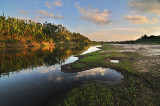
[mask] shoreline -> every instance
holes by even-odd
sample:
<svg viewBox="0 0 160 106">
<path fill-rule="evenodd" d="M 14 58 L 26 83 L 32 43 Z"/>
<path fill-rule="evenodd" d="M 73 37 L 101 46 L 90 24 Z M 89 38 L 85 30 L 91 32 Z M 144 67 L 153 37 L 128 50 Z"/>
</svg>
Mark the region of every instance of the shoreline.
<svg viewBox="0 0 160 106">
<path fill-rule="evenodd" d="M 92 104 L 103 105 L 101 104 L 110 105 L 136 105 L 138 104 L 145 105 L 149 104 L 154 106 L 159 104 L 160 97 L 159 93 L 159 89 L 160 85 L 157 83 L 159 80 L 160 73 L 157 73 L 159 64 L 152 63 L 148 64 L 148 62 L 155 60 L 155 58 L 160 60 L 157 56 L 155 56 L 145 55 L 147 51 L 148 53 L 153 50 L 148 50 L 146 49 L 151 47 L 146 46 L 138 47 L 133 47 L 133 45 L 129 45 L 126 47 L 123 45 L 118 44 L 120 45 L 103 45 L 100 51 L 95 52 L 80 56 L 76 56 L 80 58 L 76 61 L 76 62 L 65 65 L 60 68 L 62 68 L 62 72 L 70 73 L 74 73 L 79 72 L 98 67 L 102 67 L 115 69 L 116 71 L 121 72 L 124 77 L 122 82 L 117 85 L 111 85 L 106 83 L 106 84 L 99 82 L 90 82 L 77 86 L 72 89 L 66 94 L 67 96 L 63 98 L 61 98 L 61 105 L 77 105 Z M 116 64 L 110 63 L 110 59 L 115 59 L 120 60 L 120 63 Z M 152 65 L 152 66 L 155 65 L 153 70 L 148 67 Z M 88 98 L 88 95 L 93 98 Z M 149 101 L 142 101 L 144 100 L 148 99 L 147 100 Z M 130 51 L 134 49 L 134 52 Z M 152 48 L 154 50 L 156 48 Z M 143 62 L 143 64 L 140 63 Z M 146 70 L 148 71 L 143 71 Z"/>
</svg>

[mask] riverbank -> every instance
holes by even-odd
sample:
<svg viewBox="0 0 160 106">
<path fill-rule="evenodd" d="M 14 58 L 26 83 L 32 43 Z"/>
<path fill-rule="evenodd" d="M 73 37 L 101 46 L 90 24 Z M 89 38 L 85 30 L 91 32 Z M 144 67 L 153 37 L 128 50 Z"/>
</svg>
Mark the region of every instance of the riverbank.
<svg viewBox="0 0 160 106">
<path fill-rule="evenodd" d="M 160 72 L 159 68 L 160 64 L 160 56 L 159 58 L 160 52 L 160 46 L 158 45 L 103 45 L 103 46 L 100 51 L 95 52 L 80 56 L 79 55 L 79 60 L 73 63 L 66 65 L 62 66 L 62 71 L 66 73 L 72 73 L 77 72 L 84 71 L 88 69 L 99 67 L 110 68 L 114 69 L 119 72 L 121 72 L 124 76 L 124 78 L 119 82 L 121 83 L 113 84 L 109 84 L 105 83 L 95 82 L 86 83 L 75 88 L 70 91 L 62 102 L 62 105 L 151 105 L 155 106 L 160 105 L 160 84 L 158 83 L 160 80 Z M 121 62 L 117 63 L 111 63 L 110 60 L 118 60 Z"/>
<path fill-rule="evenodd" d="M 27 41 L 23 41 L 12 39 L 13 40 L 9 39 L 8 40 L 2 39 L 4 40 L 0 40 L 0 48 L 10 48 L 21 47 L 19 48 L 26 47 L 38 47 L 49 46 L 53 46 L 54 48 L 55 44 L 56 43 L 46 42 L 35 42 Z"/>
<path fill-rule="evenodd" d="M 46 42 L 29 42 L 25 41 L 27 42 L 22 42 L 18 40 L 0 40 L 0 48 L 16 48 L 31 47 L 43 47 L 48 46 L 53 47 L 57 46 L 55 47 L 64 46 L 84 46 L 91 45 L 95 45 L 98 43 L 91 43 L 93 42 L 88 43 L 80 44 L 82 43 L 68 42 L 62 42 L 58 43 Z"/>
</svg>

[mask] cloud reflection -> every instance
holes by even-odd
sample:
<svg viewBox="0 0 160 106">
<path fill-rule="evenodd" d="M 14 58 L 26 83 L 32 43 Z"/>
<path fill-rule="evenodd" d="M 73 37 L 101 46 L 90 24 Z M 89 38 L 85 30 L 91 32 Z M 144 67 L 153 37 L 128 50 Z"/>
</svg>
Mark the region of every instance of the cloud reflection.
<svg viewBox="0 0 160 106">
<path fill-rule="evenodd" d="M 88 70 L 82 72 L 78 72 L 78 74 L 74 77 L 77 78 L 89 76 L 94 76 L 99 75 L 103 76 L 107 73 L 108 73 L 110 69 L 108 68 L 109 69 L 103 68 L 96 68 Z"/>
<path fill-rule="evenodd" d="M 58 66 L 49 66 L 51 67 L 41 66 L 43 67 L 38 67 L 37 70 L 37 72 L 42 73 L 40 74 L 48 73 L 52 71 L 58 70 L 62 69 Z"/>
</svg>

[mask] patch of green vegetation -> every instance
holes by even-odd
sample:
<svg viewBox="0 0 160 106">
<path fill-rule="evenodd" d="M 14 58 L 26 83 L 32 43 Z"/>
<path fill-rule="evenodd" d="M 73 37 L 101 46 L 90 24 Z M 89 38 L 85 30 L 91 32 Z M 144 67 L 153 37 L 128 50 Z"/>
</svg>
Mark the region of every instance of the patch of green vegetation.
<svg viewBox="0 0 160 106">
<path fill-rule="evenodd" d="M 144 85 L 139 80 L 135 80 L 135 78 L 131 77 L 129 77 L 126 85 L 122 85 L 110 87 L 110 86 L 101 83 L 97 83 L 91 82 L 92 83 L 87 83 L 78 88 L 73 89 L 69 94 L 68 92 L 67 98 L 64 100 L 63 105 L 68 106 L 74 106 L 87 105 L 105 106 L 111 106 L 122 105 L 120 106 L 126 105 L 130 106 L 145 105 L 155 105 L 155 101 L 150 97 L 149 90 L 144 88 Z"/>
<path fill-rule="evenodd" d="M 157 106 L 160 104 L 159 99 L 160 101 L 160 97 L 159 93 L 154 91 L 155 89 L 158 90 L 157 86 L 152 77 L 149 77 L 141 74 L 137 72 L 133 62 L 136 62 L 136 60 L 145 58 L 147 58 L 137 53 L 125 52 L 118 52 L 119 47 L 118 49 L 113 46 L 103 45 L 102 50 L 97 52 L 90 53 L 85 55 L 77 62 L 72 64 L 72 66 L 76 67 L 78 69 L 86 68 L 91 66 L 96 67 L 102 66 L 108 68 L 112 68 L 122 72 L 125 76 L 124 81 L 123 79 L 123 84 L 116 85 L 110 86 L 112 85 L 107 85 L 103 83 L 97 82 L 92 82 L 81 85 L 81 87 L 74 88 L 71 92 L 68 93 L 66 98 L 63 102 L 63 105 L 70 106 L 89 105 L 106 106 L 113 106 L 118 105 L 122 106 L 125 105 L 133 106 L 142 105 Z M 109 61 L 111 58 L 120 59 L 120 62 L 116 64 Z M 106 51 L 105 53 L 101 52 L 102 51 Z"/>
<path fill-rule="evenodd" d="M 69 94 L 67 99 L 64 101 L 64 105 L 69 106 L 78 106 L 82 105 L 80 106 L 93 105 L 91 106 L 96 105 L 98 106 L 103 105 L 113 105 L 112 101 L 113 101 L 112 93 L 110 89 L 106 89 L 106 87 L 98 83 L 97 84 L 93 83 L 88 83 L 90 84 L 84 84 L 82 87 L 73 89 L 70 94 Z"/>
<path fill-rule="evenodd" d="M 122 60 L 120 63 L 116 64 L 119 68 L 126 71 L 130 73 L 134 73 L 136 72 L 132 70 L 134 70 L 134 67 L 131 61 L 127 60 Z"/>
<path fill-rule="evenodd" d="M 79 69 L 84 68 L 88 66 L 95 66 L 99 64 L 99 63 L 103 63 L 102 62 L 105 58 L 107 56 L 102 55 L 98 52 L 94 52 L 92 53 L 86 54 L 84 57 L 77 62 L 73 64 L 72 65 L 73 68 Z"/>
<path fill-rule="evenodd" d="M 111 50 L 118 50 L 120 49 L 112 45 L 104 45 L 100 48 L 104 51 Z"/>
<path fill-rule="evenodd" d="M 103 61 L 101 60 L 105 58 L 105 56 L 88 56 L 83 58 L 80 60 L 80 62 L 88 64 L 95 63 L 99 63 L 101 61 Z"/>
<path fill-rule="evenodd" d="M 111 53 L 107 53 L 106 56 L 107 57 L 111 57 L 109 58 L 114 57 L 123 58 L 121 57 L 125 58 L 128 57 L 126 54 L 118 52 L 109 52 Z"/>
</svg>

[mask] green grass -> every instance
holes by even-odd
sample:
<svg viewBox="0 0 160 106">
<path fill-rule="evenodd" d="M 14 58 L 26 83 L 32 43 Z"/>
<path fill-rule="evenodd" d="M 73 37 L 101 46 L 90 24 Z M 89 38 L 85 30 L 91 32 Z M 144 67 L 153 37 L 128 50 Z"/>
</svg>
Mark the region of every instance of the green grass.
<svg viewBox="0 0 160 106">
<path fill-rule="evenodd" d="M 84 68 L 88 66 L 95 66 L 99 64 L 100 63 L 102 63 L 103 59 L 105 59 L 106 56 L 102 55 L 101 54 L 97 52 L 93 52 L 93 53 L 86 54 L 84 57 L 77 62 L 73 64 L 72 65 L 73 68 L 79 69 Z"/>
<path fill-rule="evenodd" d="M 66 98 L 63 102 L 62 104 L 68 106 L 79 106 L 83 105 L 86 106 L 90 105 L 99 106 L 127 106 L 138 106 L 136 105 L 145 106 L 143 105 L 152 106 L 159 106 L 160 102 L 158 102 L 160 99 L 160 95 L 156 91 L 156 94 L 153 93 L 156 88 L 158 91 L 158 87 L 155 86 L 154 79 L 153 81 L 151 77 L 148 77 L 139 73 L 138 72 L 133 64 L 137 59 L 141 59 L 146 58 L 137 53 L 124 52 L 124 53 L 117 52 L 118 49 L 113 46 L 104 46 L 103 45 L 102 50 L 97 52 L 90 53 L 85 55 L 77 62 L 72 64 L 72 66 L 78 69 L 89 67 L 97 67 L 101 66 L 103 67 L 116 69 L 118 71 L 122 72 L 125 76 L 124 80 L 122 84 L 112 86 L 97 82 L 95 82 L 87 83 L 79 87 L 75 88 L 70 92 L 68 93 Z M 119 63 L 116 64 L 109 61 L 107 61 L 107 59 L 111 59 L 114 58 L 121 59 Z M 112 50 L 111 52 L 101 53 L 101 51 L 104 51 L 109 51 Z"/>
<path fill-rule="evenodd" d="M 110 58 L 114 57 L 121 58 L 127 58 L 128 56 L 126 54 L 117 52 L 110 52 L 112 53 L 108 53 L 107 52 L 106 57 Z"/>
<path fill-rule="evenodd" d="M 100 48 L 105 51 L 112 50 L 114 51 L 115 49 L 115 51 L 120 49 L 112 45 L 106 45 L 108 46 L 104 45 Z"/>
<path fill-rule="evenodd" d="M 134 71 L 133 72 L 134 68 L 134 67 L 131 61 L 127 60 L 122 60 L 120 63 L 116 64 L 118 68 L 119 67 L 121 69 L 133 74 L 133 73 L 137 73 Z"/>
<path fill-rule="evenodd" d="M 73 89 L 69 95 L 68 96 L 68 97 L 64 102 L 65 105 L 68 106 L 78 106 L 95 105 L 99 106 L 101 105 L 105 106 L 106 105 L 113 105 L 112 100 L 113 102 L 113 98 L 111 93 L 112 93 L 110 89 L 106 89 L 103 85 L 99 84 L 89 83 L 90 84 L 86 84 L 79 88 L 77 88 Z"/>
<path fill-rule="evenodd" d="M 95 63 L 99 63 L 101 61 L 103 61 L 101 60 L 105 58 L 105 56 L 88 56 L 83 58 L 80 60 L 80 62 L 88 64 Z"/>
<path fill-rule="evenodd" d="M 131 77 L 130 77 L 126 83 L 127 83 L 126 85 L 116 86 L 111 87 L 107 86 L 106 85 L 101 83 L 97 83 L 91 82 L 92 83 L 87 83 L 81 86 L 82 87 L 75 88 L 69 93 L 68 94 L 66 99 L 64 100 L 63 105 L 68 106 L 89 106 L 87 105 L 96 106 L 127 106 L 147 105 L 151 105 L 149 106 L 155 105 L 155 101 L 151 98 L 148 92 L 150 91 L 148 89 L 144 89 L 144 85 L 140 83 L 140 81 L 139 80 L 135 80 L 135 78 Z"/>
</svg>

